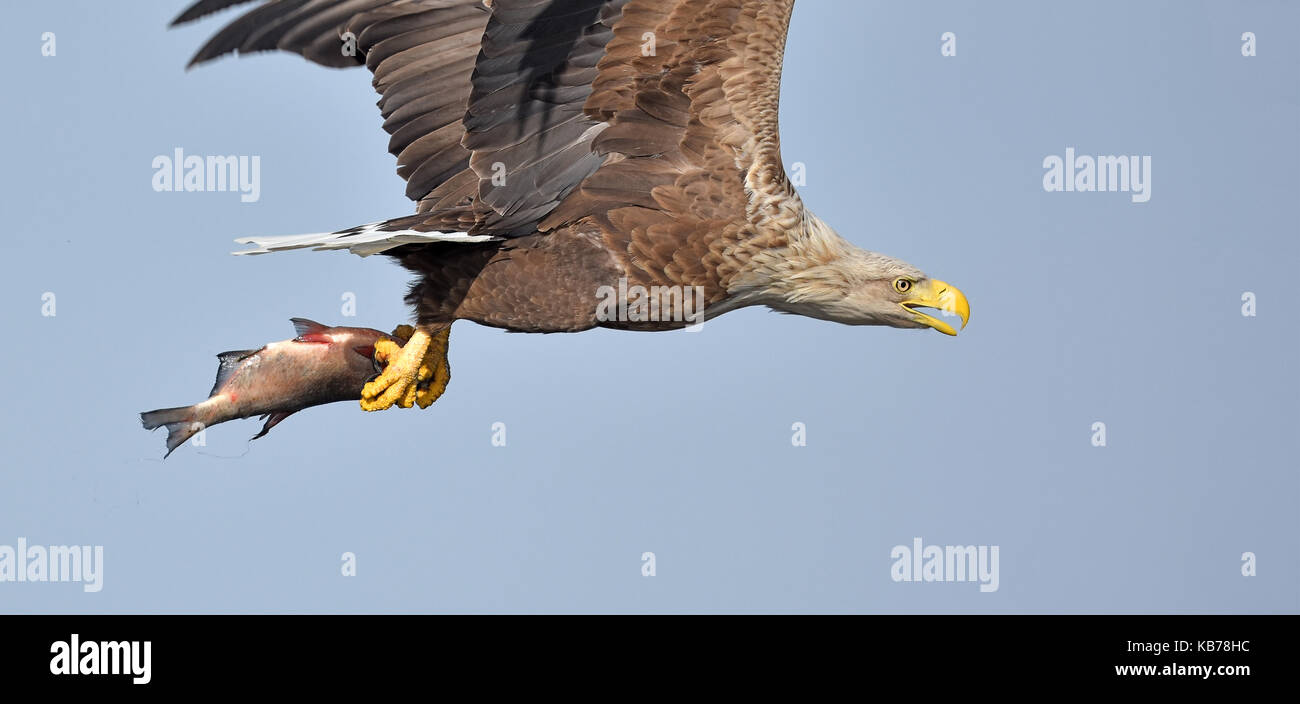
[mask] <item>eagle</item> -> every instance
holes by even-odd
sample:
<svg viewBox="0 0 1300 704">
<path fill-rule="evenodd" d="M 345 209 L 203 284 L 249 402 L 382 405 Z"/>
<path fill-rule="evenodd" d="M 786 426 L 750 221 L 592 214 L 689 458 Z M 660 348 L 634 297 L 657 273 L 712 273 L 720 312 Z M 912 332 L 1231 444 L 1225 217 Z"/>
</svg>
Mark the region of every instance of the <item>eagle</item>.
<svg viewBox="0 0 1300 704">
<path fill-rule="evenodd" d="M 906 262 L 853 245 L 806 208 L 782 165 L 778 121 L 783 55 L 794 0 L 263 0 L 218 31 L 192 58 L 190 67 L 227 55 L 283 50 L 332 69 L 365 65 L 372 73 L 384 129 L 416 213 L 331 233 L 236 240 L 253 246 L 241 255 L 305 248 L 390 256 L 415 275 L 406 300 L 414 312 L 413 325 L 375 347 L 378 375 L 361 390 L 363 410 L 431 405 L 445 390 L 451 373 L 447 357 L 450 326 L 459 319 L 522 333 L 578 332 L 599 327 L 639 331 L 673 331 L 748 305 L 845 324 L 930 329 L 956 336 L 953 326 L 921 309 L 941 310 L 968 323 L 969 304 L 961 291 Z M 182 24 L 251 0 L 198 0 L 172 22 Z"/>
</svg>

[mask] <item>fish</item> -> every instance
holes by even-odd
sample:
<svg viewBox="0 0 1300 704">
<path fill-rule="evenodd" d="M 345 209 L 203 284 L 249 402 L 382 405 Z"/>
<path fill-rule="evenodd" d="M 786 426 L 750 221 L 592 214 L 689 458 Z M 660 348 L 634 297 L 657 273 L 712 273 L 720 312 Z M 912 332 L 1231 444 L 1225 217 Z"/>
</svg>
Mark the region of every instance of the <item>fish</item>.
<svg viewBox="0 0 1300 704">
<path fill-rule="evenodd" d="M 384 369 L 375 358 L 375 343 L 387 339 L 403 345 L 406 340 L 370 328 L 330 327 L 305 318 L 291 318 L 296 335 L 293 339 L 270 343 L 258 349 L 229 351 L 218 354 L 219 365 L 215 383 L 207 399 L 191 406 L 157 409 L 139 414 L 143 427 L 148 430 L 167 427 L 165 459 L 178 447 L 201 430 L 227 421 L 258 416 L 267 422 L 252 440 L 263 437 L 274 427 L 292 414 L 309 407 L 336 402 L 360 399 L 363 386 Z"/>
</svg>

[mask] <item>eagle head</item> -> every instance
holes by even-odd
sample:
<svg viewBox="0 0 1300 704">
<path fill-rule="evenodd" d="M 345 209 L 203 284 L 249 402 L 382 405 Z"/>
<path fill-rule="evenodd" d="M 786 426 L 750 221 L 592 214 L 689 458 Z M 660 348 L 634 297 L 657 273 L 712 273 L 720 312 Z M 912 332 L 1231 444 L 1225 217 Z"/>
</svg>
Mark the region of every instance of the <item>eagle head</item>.
<svg viewBox="0 0 1300 704">
<path fill-rule="evenodd" d="M 963 293 L 953 285 L 928 276 L 912 265 L 898 259 L 859 248 L 846 241 L 822 221 L 809 213 L 804 222 L 801 237 L 793 238 L 782 263 L 772 268 L 765 303 L 775 310 L 851 325 L 882 325 L 900 328 L 931 328 L 948 335 L 957 335 L 957 330 L 939 317 L 948 316 L 959 317 L 963 329 L 969 319 L 969 305 Z M 934 316 L 919 309 L 934 309 Z"/>
</svg>

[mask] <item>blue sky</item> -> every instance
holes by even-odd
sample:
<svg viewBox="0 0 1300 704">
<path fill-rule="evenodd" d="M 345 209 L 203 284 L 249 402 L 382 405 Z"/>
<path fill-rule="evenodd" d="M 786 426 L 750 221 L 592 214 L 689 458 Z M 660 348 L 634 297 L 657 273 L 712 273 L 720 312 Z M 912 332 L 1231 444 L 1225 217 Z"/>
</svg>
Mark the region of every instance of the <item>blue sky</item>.
<svg viewBox="0 0 1300 704">
<path fill-rule="evenodd" d="M 857 245 L 902 258 L 966 291 L 973 315 L 963 335 L 843 326 L 752 309 L 710 320 L 701 333 L 514 335 L 461 322 L 451 333 L 452 386 L 431 410 L 364 414 L 352 403 L 307 410 L 250 445 L 257 421 L 222 424 L 162 463 L 162 436 L 139 429 L 138 411 L 200 401 L 212 383 L 216 353 L 291 337 L 290 316 L 388 329 L 405 319 L 406 274 L 390 261 L 331 252 L 232 258 L 235 237 L 331 230 L 409 213 L 365 70 L 330 71 L 285 54 L 224 61 L 186 73 L 185 62 L 221 21 L 165 29 L 182 4 L 51 1 L 10 7 L 0 196 L 8 226 L 0 300 L 9 329 L 0 357 L 11 374 L 1 414 L 0 543 L 104 545 L 103 590 L 87 594 L 76 584 L 0 583 L 0 612 L 1294 612 L 1300 609 L 1297 337 L 1294 308 L 1300 107 L 1295 4 L 1279 2 L 800 2 L 789 38 L 782 108 L 784 161 L 806 165 L 805 203 Z M 151 161 L 180 147 L 187 153 L 260 156 L 261 199 L 243 204 L 236 193 L 155 193 Z M 1043 160 L 1070 147 L 1080 154 L 1151 156 L 1152 199 L 1134 204 L 1126 193 L 1045 193 Z M 926 544 L 999 546 L 999 590 L 983 594 L 974 583 L 894 582 L 890 550 L 919 536 Z M 940 56 L 940 35 L 955 32 L 957 56 Z M 56 56 L 41 56 L 42 32 L 56 33 Z M 356 554 L 357 576 L 341 575 L 341 553 Z M 1242 33 L 1255 33 L 1257 56 L 1242 57 Z M 1257 575 L 1242 576 L 1242 553 L 1256 554 Z M 1107 446 L 1093 446 L 1093 423 L 1106 423 Z M 645 551 L 656 554 L 656 576 L 641 576 Z M 807 446 L 792 446 L 793 423 L 806 425 Z M 1255 294 L 1257 316 L 1242 316 L 1243 293 Z M 493 423 L 505 423 L 506 446 L 492 445 Z M 55 294 L 56 316 L 41 315 L 44 293 Z M 341 316 L 344 295 L 355 295 L 357 316 Z"/>
</svg>

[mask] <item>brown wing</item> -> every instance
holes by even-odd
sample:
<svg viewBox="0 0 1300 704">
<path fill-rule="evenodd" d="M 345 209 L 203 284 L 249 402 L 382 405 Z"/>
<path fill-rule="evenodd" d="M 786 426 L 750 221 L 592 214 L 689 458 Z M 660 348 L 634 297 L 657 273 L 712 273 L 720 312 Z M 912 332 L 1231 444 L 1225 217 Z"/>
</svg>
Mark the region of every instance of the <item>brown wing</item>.
<svg viewBox="0 0 1300 704">
<path fill-rule="evenodd" d="M 443 182 L 468 168 L 470 152 L 461 145 L 464 130 L 461 125 L 471 88 L 471 75 L 489 14 L 479 0 L 270 0 L 233 20 L 209 40 L 190 61 L 191 66 L 228 54 L 280 50 L 299 54 L 316 63 L 330 67 L 367 66 L 374 74 L 373 84 L 382 97 L 379 102 L 385 130 L 391 134 L 389 151 L 398 157 L 398 172 L 407 182 L 407 196 L 419 201 Z M 249 0 L 201 0 L 182 13 L 172 24 L 180 24 Z"/>
<path fill-rule="evenodd" d="M 591 145 L 605 125 L 582 110 L 591 93 L 598 66 L 626 0 L 492 0 L 492 16 L 484 33 L 464 122 L 464 146 L 474 152 L 469 164 L 478 182 L 471 188 L 456 188 L 450 183 L 438 203 L 443 206 L 466 203 L 476 216 L 471 233 L 534 234 L 538 222 L 603 162 Z"/>
<path fill-rule="evenodd" d="M 783 52 L 793 0 L 633 0 L 625 7 L 602 61 L 585 111 L 608 124 L 593 145 L 607 161 L 541 224 L 544 230 L 584 221 L 597 224 L 611 250 L 647 284 L 705 285 L 710 304 L 727 295 L 728 284 L 754 252 L 783 244 L 786 234 L 795 230 L 804 211 L 781 166 L 777 117 Z"/>
<path fill-rule="evenodd" d="M 226 54 L 278 50 L 298 53 L 319 64 L 335 67 L 365 64 L 373 73 L 392 153 L 398 157 L 398 172 L 408 183 L 406 191 L 427 217 L 395 220 L 395 227 L 461 230 L 494 235 L 532 234 L 536 223 L 602 163 L 589 146 L 603 125 L 583 112 L 600 59 L 625 0 L 496 0 L 489 11 L 480 0 L 269 0 L 229 23 L 194 56 L 192 66 Z M 249 0 L 201 0 L 176 19 L 178 24 Z M 353 57 L 344 52 L 347 32 L 356 39 Z"/>
<path fill-rule="evenodd" d="M 802 212 L 780 165 L 777 119 L 781 63 L 792 0 L 492 0 L 490 16 L 478 0 L 269 0 L 223 28 L 195 57 L 196 64 L 235 51 L 287 50 L 329 67 L 364 63 L 373 71 L 392 151 L 422 215 L 394 220 L 392 229 L 439 230 L 499 235 L 531 234 L 592 220 L 611 235 L 610 247 L 651 276 L 683 282 L 704 278 L 713 286 L 735 272 L 746 246 L 761 247 Z M 176 21 L 186 21 L 248 0 L 200 0 Z M 347 31 L 356 37 L 356 58 L 343 55 L 340 39 Z"/>
</svg>

